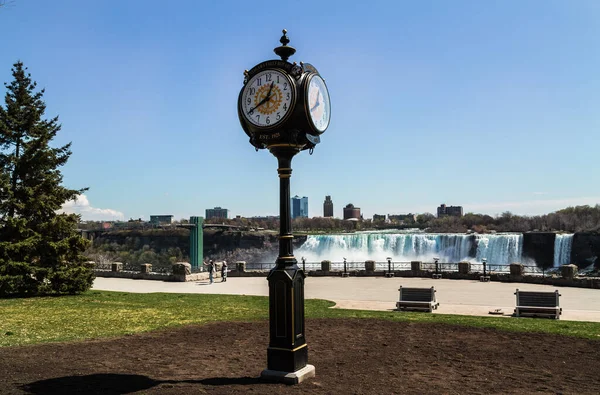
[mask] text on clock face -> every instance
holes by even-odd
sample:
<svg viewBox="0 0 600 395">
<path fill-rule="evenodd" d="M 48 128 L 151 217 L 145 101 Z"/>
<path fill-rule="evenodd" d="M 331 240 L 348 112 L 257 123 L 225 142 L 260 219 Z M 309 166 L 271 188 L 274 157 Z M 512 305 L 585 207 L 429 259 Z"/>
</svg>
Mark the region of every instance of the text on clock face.
<svg viewBox="0 0 600 395">
<path fill-rule="evenodd" d="M 293 99 L 293 92 L 290 80 L 281 73 L 273 70 L 266 70 L 257 74 L 250 79 L 244 89 L 242 105 L 245 117 L 253 124 L 257 126 L 271 126 L 281 121 L 286 115 L 290 109 Z"/>
</svg>

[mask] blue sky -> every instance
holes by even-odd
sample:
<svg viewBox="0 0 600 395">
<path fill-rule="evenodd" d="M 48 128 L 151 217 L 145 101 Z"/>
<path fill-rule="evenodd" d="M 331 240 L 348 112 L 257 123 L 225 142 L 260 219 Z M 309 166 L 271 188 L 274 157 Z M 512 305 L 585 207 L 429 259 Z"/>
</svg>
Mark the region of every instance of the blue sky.
<svg viewBox="0 0 600 395">
<path fill-rule="evenodd" d="M 11 65 L 20 58 L 41 87 L 46 87 L 47 116 L 59 115 L 63 126 L 56 143 L 73 142 L 73 155 L 63 171 L 67 187 L 91 187 L 76 208 L 87 218 L 149 218 L 149 214 L 173 214 L 178 218 L 204 214 L 205 209 L 221 205 L 242 216 L 278 214 L 278 182 L 275 159 L 266 151 L 254 152 L 239 124 L 235 106 L 245 70 L 276 55 L 272 52 L 285 28 L 297 53 L 291 59 L 316 65 L 328 84 L 332 106 L 332 122 L 312 156 L 303 151 L 293 161 L 292 194 L 309 196 L 309 216 L 320 216 L 325 195 L 332 195 L 336 217 L 348 202 L 362 208 L 364 215 L 435 211 L 438 204 L 463 205 L 466 212 L 541 214 L 571 205 L 600 203 L 600 76 L 600 2 L 593 0 L 557 1 L 373 1 L 350 4 L 344 1 L 143 1 L 17 0 L 0 11 L 0 81 L 9 82 Z"/>
</svg>

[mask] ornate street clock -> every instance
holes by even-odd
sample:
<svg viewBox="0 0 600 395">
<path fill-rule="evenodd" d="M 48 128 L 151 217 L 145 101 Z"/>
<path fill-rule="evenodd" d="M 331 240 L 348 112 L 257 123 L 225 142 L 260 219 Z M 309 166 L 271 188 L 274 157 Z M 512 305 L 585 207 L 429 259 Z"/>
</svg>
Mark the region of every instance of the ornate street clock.
<svg viewBox="0 0 600 395">
<path fill-rule="evenodd" d="M 329 126 L 331 113 L 329 95 L 325 81 L 313 65 L 306 63 L 290 63 L 287 59 L 297 51 L 288 45 L 289 40 L 284 29 L 281 44 L 274 51 L 281 59 L 262 62 L 244 73 L 244 85 L 238 97 L 238 113 L 241 126 L 250 139 L 250 143 L 258 150 L 266 148 L 278 159 L 278 173 L 280 180 L 280 219 L 279 252 L 275 267 L 271 270 L 267 278 L 269 285 L 269 298 L 270 338 L 267 350 L 267 369 L 260 374 L 265 379 L 295 384 L 315 375 L 315 367 L 308 364 L 308 348 L 305 337 L 304 300 L 304 287 L 305 273 L 298 265 L 293 253 L 293 237 L 290 215 L 290 180 L 292 172 L 291 163 L 293 157 L 301 151 L 307 149 L 311 152 L 320 141 L 320 136 Z"/>
<path fill-rule="evenodd" d="M 282 71 L 275 69 L 268 69 L 253 76 L 246 84 L 242 92 L 240 112 L 246 121 L 255 127 L 265 129 L 272 129 L 278 127 L 288 119 L 295 105 L 296 99 L 296 88 L 295 83 L 291 77 Z"/>
<path fill-rule="evenodd" d="M 319 136 L 327 129 L 331 115 L 329 95 L 325 82 L 314 66 L 303 62 L 299 64 L 287 62 L 288 57 L 295 53 L 295 49 L 286 45 L 290 42 L 285 31 L 280 41 L 283 45 L 273 50 L 283 59 L 264 61 L 245 73 L 244 86 L 240 93 L 238 101 L 238 113 L 242 127 L 250 139 L 251 144 L 257 149 L 267 148 L 275 144 L 293 143 L 305 149 L 313 149 L 320 141 Z"/>
</svg>

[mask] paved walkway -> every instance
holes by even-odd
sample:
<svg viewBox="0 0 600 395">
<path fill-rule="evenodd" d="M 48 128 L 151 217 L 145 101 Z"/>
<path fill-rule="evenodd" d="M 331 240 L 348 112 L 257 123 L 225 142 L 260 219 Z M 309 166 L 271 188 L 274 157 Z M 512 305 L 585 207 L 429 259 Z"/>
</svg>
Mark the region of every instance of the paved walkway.
<svg viewBox="0 0 600 395">
<path fill-rule="evenodd" d="M 435 280 L 427 278 L 398 278 L 388 279 L 381 277 L 308 277 L 306 280 L 305 297 L 330 300 L 336 303 L 336 308 L 389 311 L 394 309 L 399 295 L 398 286 L 427 287 L 435 286 L 439 308 L 433 313 L 487 316 L 491 310 L 501 309 L 505 316 L 510 316 L 513 312 L 515 304 L 514 291 L 518 289 L 528 291 L 553 291 L 557 289 L 561 295 L 560 304 L 563 309 L 562 320 L 585 321 L 600 322 L 600 290 L 529 284 L 492 282 L 486 283 L 468 280 Z M 138 280 L 98 277 L 95 281 L 92 289 L 141 293 L 157 292 L 250 295 L 268 295 L 267 280 L 263 277 L 249 277 L 245 278 L 231 277 L 224 284 L 219 280 L 210 286 L 207 281 L 193 282 L 167 282 L 147 280 Z"/>
</svg>

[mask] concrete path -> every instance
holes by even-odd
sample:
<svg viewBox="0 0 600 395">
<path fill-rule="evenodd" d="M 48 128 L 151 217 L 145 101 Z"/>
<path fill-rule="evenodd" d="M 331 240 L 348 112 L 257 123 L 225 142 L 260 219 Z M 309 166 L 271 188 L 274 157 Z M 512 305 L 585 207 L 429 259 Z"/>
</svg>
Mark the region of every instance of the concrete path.
<svg viewBox="0 0 600 395">
<path fill-rule="evenodd" d="M 561 295 L 560 304 L 563 309 L 562 320 L 585 321 L 600 322 L 600 290 L 517 283 L 501 283 L 497 282 L 485 283 L 467 280 L 435 280 L 427 278 L 396 278 L 388 279 L 380 277 L 307 277 L 305 291 L 306 298 L 324 299 L 334 301 L 337 308 L 392 311 L 399 296 L 399 285 L 415 287 L 435 287 L 437 299 L 441 306 L 433 313 L 488 316 L 490 311 L 501 309 L 505 316 L 510 316 L 513 312 L 516 300 L 514 294 L 516 289 L 527 291 L 551 291 L 558 290 Z M 249 295 L 268 295 L 267 281 L 265 277 L 229 278 L 224 284 L 219 280 L 210 286 L 207 281 L 181 283 L 144 280 L 138 280 L 98 277 L 95 281 L 92 289 L 141 293 L 159 292 Z"/>
</svg>

